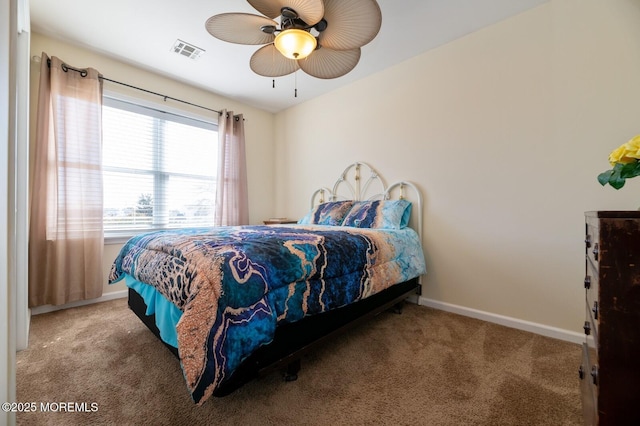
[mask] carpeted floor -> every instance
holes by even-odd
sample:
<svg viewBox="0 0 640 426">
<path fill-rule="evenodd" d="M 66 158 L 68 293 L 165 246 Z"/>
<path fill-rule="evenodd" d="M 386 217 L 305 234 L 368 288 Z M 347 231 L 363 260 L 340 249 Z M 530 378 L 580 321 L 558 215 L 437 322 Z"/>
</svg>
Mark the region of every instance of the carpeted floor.
<svg viewBox="0 0 640 426">
<path fill-rule="evenodd" d="M 277 373 L 255 380 L 227 397 L 210 399 L 201 407 L 195 406 L 188 395 L 178 361 L 151 333 L 128 308 L 124 299 L 35 316 L 32 320 L 29 348 L 17 354 L 17 401 L 37 403 L 37 412 L 17 414 L 18 425 L 457 425 L 581 425 L 581 411 L 577 373 L 581 351 L 577 345 L 407 303 L 401 315 L 385 312 L 361 327 L 357 327 L 302 360 L 302 369 L 296 382 L 284 382 Z M 62 412 L 65 402 L 77 404 L 80 412 Z"/>
</svg>

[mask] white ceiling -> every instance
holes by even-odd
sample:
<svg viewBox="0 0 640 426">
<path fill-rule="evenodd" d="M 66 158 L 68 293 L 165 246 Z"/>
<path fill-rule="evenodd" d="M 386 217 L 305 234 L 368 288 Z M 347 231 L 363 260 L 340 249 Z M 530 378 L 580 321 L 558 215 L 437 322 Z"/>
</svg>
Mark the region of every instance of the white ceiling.
<svg viewBox="0 0 640 426">
<path fill-rule="evenodd" d="M 205 21 L 212 15 L 229 12 L 243 12 L 259 14 L 248 2 L 239 0 L 112 0 L 99 2 L 90 0 L 30 0 L 32 31 L 88 48 L 127 63 L 156 72 L 264 110 L 277 112 L 318 96 L 413 57 L 455 39 L 544 3 L 550 0 L 378 0 L 383 17 L 381 30 L 376 38 L 362 49 L 362 57 L 355 69 L 341 78 L 329 80 L 318 79 L 301 72 L 276 79 L 276 87 L 272 89 L 272 79 L 256 75 L 249 68 L 250 56 L 261 46 L 247 46 L 228 43 L 214 38 L 205 29 Z M 206 50 L 200 59 L 193 60 L 172 52 L 171 48 L 178 38 Z M 294 88 L 297 83 L 298 96 L 294 98 Z M 180 98 L 179 94 L 165 93 Z"/>
</svg>

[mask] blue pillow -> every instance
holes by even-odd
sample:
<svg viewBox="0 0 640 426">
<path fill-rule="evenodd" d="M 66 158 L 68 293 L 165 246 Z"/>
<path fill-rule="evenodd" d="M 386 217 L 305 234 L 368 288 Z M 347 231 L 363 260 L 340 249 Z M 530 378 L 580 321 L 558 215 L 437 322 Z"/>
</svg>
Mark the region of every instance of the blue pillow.
<svg viewBox="0 0 640 426">
<path fill-rule="evenodd" d="M 337 226 L 341 225 L 344 218 L 351 208 L 354 203 L 350 199 L 345 201 L 337 201 L 324 203 L 314 207 L 303 218 L 298 221 L 299 224 L 312 224 Z"/>
<path fill-rule="evenodd" d="M 408 226 L 412 205 L 408 200 L 376 200 L 374 201 L 367 201 L 355 202 L 347 215 L 342 222 L 342 226 L 348 226 L 362 228 L 393 229 L 401 229 Z"/>
</svg>

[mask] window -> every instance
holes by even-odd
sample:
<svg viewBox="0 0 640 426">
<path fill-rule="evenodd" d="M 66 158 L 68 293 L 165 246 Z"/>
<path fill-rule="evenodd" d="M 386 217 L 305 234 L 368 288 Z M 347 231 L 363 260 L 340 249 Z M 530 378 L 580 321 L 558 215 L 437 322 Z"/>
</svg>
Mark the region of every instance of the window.
<svg viewBox="0 0 640 426">
<path fill-rule="evenodd" d="M 213 225 L 216 181 L 217 155 L 217 125 L 212 123 L 111 98 L 105 96 L 103 110 L 103 170 L 104 192 L 104 227 L 106 236 L 130 235 L 143 230 Z"/>
</svg>

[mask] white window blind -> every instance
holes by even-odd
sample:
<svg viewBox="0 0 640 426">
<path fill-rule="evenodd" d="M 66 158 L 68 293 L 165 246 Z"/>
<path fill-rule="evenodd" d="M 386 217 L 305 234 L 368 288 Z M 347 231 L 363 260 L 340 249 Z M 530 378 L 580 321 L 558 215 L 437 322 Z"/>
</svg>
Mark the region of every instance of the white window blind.
<svg viewBox="0 0 640 426">
<path fill-rule="evenodd" d="M 217 125 L 212 123 L 111 98 L 105 97 L 103 111 L 103 170 L 104 192 L 104 223 L 105 235 L 130 234 L 143 230 L 213 225 L 216 181 L 217 153 Z"/>
</svg>

